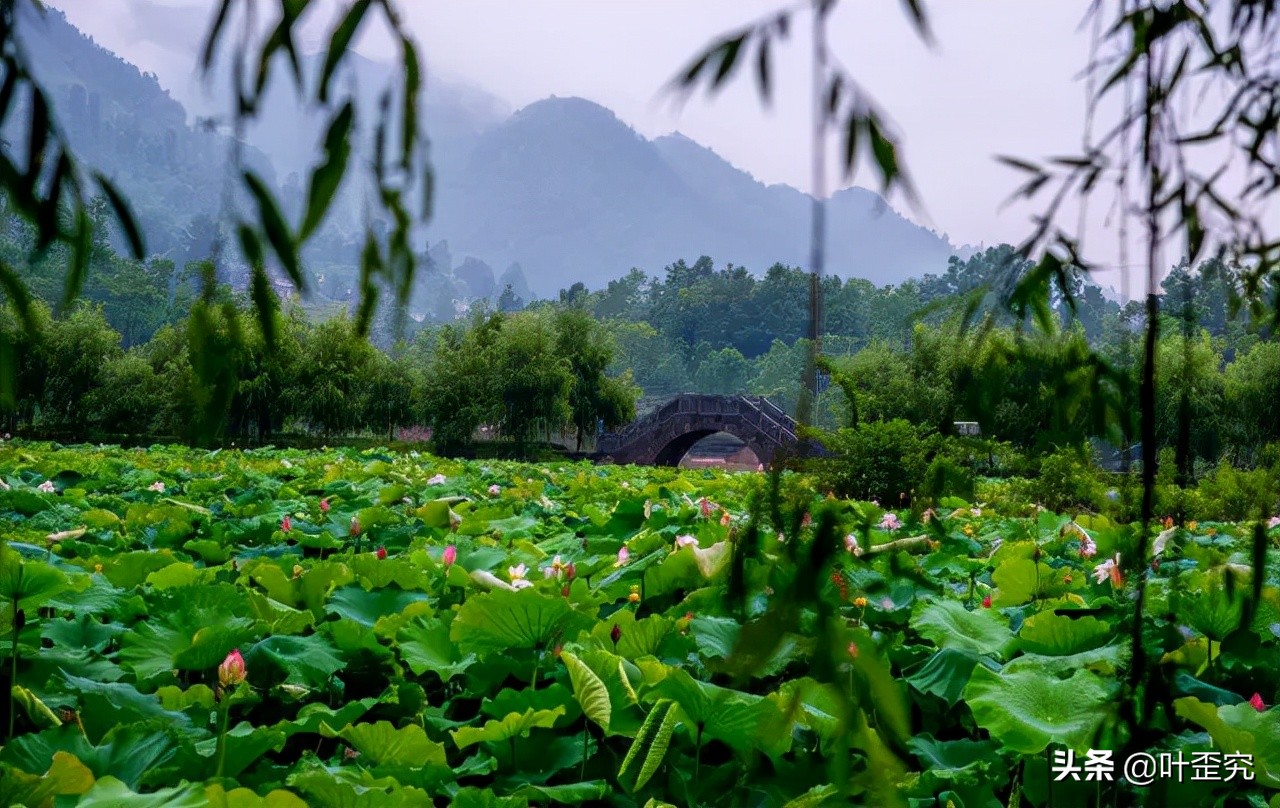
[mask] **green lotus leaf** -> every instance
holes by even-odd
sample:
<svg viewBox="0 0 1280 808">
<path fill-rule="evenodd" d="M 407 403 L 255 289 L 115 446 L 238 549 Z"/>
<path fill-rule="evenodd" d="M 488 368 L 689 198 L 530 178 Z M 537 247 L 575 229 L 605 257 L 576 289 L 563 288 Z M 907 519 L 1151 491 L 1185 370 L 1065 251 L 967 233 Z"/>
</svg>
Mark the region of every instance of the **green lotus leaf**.
<svg viewBox="0 0 1280 808">
<path fill-rule="evenodd" d="M 1029 653 L 1066 656 L 1093 649 L 1103 645 L 1116 635 L 1114 628 L 1106 622 L 1091 616 L 1076 617 L 1052 611 L 1043 611 L 1026 618 L 1018 633 L 1022 649 Z"/>
<path fill-rule="evenodd" d="M 607 687 L 598 675 L 585 663 L 575 655 L 569 652 L 562 652 L 561 659 L 568 671 L 573 688 L 574 695 L 585 715 L 607 733 L 612 715 L 612 705 Z"/>
<path fill-rule="evenodd" d="M 65 687 L 77 697 L 82 706 L 81 717 L 85 731 L 91 740 L 103 737 L 106 733 L 116 726 L 156 719 L 166 722 L 180 732 L 189 734 L 193 724 L 187 715 L 167 709 L 155 696 L 142 694 L 134 685 L 123 683 L 102 683 L 64 673 Z"/>
<path fill-rule="evenodd" d="M 103 776 L 74 804 L 78 807 L 85 806 L 92 808 L 118 808 L 126 805 L 132 808 L 204 808 L 209 804 L 202 789 L 197 785 L 187 785 L 161 789 L 143 794 L 134 792 L 126 783 L 113 776 Z"/>
<path fill-rule="evenodd" d="M 1112 694 L 1102 679 L 1086 671 L 1077 671 L 1070 679 L 1061 680 L 1048 673 L 1035 669 L 998 673 L 980 665 L 974 669 L 964 695 L 977 724 L 1011 751 L 1029 755 L 1039 754 L 1050 744 L 1059 744 L 1081 752 L 1088 747 L 1095 729 L 1104 718 Z"/>
<path fill-rule="evenodd" d="M 1066 588 L 1058 582 L 1062 575 L 1043 562 L 1036 562 L 1031 558 L 1013 557 L 1002 560 L 991 577 L 996 587 L 994 604 L 1001 607 L 1022 605 L 1038 597 L 1045 597 L 1062 591 Z"/>
<path fill-rule="evenodd" d="M 309 769 L 289 775 L 286 781 L 287 785 L 301 792 L 307 797 L 306 804 L 312 806 L 351 808 L 416 808 L 433 804 L 430 795 L 422 789 L 403 786 L 391 777 L 377 777 L 366 771 L 357 776 L 352 776 L 341 770 L 335 772 L 323 769 Z"/>
<path fill-rule="evenodd" d="M 0 600 L 12 602 L 16 600 L 21 608 L 31 611 L 55 598 L 70 586 L 67 575 L 41 561 L 23 561 L 18 553 L 7 547 L 0 546 Z"/>
<path fill-rule="evenodd" d="M 1011 673 L 1023 670 L 1037 670 L 1061 676 L 1071 675 L 1078 670 L 1087 670 L 1103 676 L 1110 677 L 1128 660 L 1129 646 L 1122 642 L 1113 642 L 1111 644 L 1065 656 L 1060 655 L 1022 654 L 1009 661 L 1002 670 Z"/>
<path fill-rule="evenodd" d="M 512 738 L 528 735 L 531 730 L 537 728 L 551 728 L 565 711 L 563 706 L 550 710 L 535 710 L 531 708 L 522 713 L 512 713 L 501 719 L 487 720 L 482 728 L 464 727 L 449 733 L 460 750 L 481 742 L 504 742 Z"/>
<path fill-rule="evenodd" d="M 262 796 L 251 790 L 243 787 L 226 790 L 219 784 L 214 783 L 206 786 L 204 793 L 209 808 L 307 808 L 307 803 L 291 792 L 281 789 L 275 789 Z"/>
<path fill-rule="evenodd" d="M 446 616 L 415 620 L 401 629 L 397 635 L 397 645 L 402 659 L 415 675 L 420 675 L 431 670 L 446 682 L 466 671 L 478 659 L 474 653 L 462 654 L 450 637 L 452 613 Z"/>
<path fill-rule="evenodd" d="M 428 738 L 421 726 L 411 724 L 398 728 L 386 720 L 373 723 L 350 724 L 335 732 L 326 725 L 321 725 L 321 734 L 330 737 L 339 737 L 345 740 L 363 756 L 367 757 L 374 765 L 399 766 L 414 768 L 433 764 L 446 766 L 446 754 L 444 745 Z"/>
<path fill-rule="evenodd" d="M 321 734 L 323 725 L 331 727 L 344 727 L 356 721 L 379 702 L 374 697 L 355 701 L 350 701 L 335 710 L 322 703 L 311 703 L 302 707 L 293 721 L 283 722 L 277 726 L 289 736 L 300 733 Z"/>
<path fill-rule="evenodd" d="M 1275 709 L 1260 711 L 1247 702 L 1230 705 L 1216 706 L 1193 697 L 1185 697 L 1174 700 L 1175 713 L 1205 729 L 1213 740 L 1215 748 L 1225 753 L 1252 755 L 1252 769 L 1257 782 L 1270 788 L 1280 788 L 1280 723 Z"/>
<path fill-rule="evenodd" d="M 637 620 L 634 613 L 629 610 L 620 610 L 601 622 L 597 623 L 591 631 L 591 636 L 604 647 L 612 648 L 621 656 L 632 659 L 644 656 L 657 655 L 662 642 L 674 629 L 674 621 L 660 615 L 653 615 Z M 615 650 L 612 643 L 611 636 L 614 624 L 619 627 L 620 637 Z"/>
<path fill-rule="evenodd" d="M 108 732 L 98 745 L 92 745 L 74 722 L 40 732 L 21 735 L 7 742 L 0 752 L 0 762 L 9 763 L 28 773 L 40 773 L 50 771 L 56 753 L 65 752 L 76 758 L 100 780 L 109 776 L 117 778 L 130 788 L 136 788 L 143 774 L 161 765 L 175 754 L 176 743 L 168 732 L 145 723 L 118 725 Z"/>
<path fill-rule="evenodd" d="M 74 756 L 66 752 L 59 751 L 54 753 L 48 771 L 40 775 L 33 774 L 13 768 L 6 770 L 0 769 L 0 782 L 4 783 L 2 794 L 8 805 L 34 806 L 52 805 L 57 797 L 82 795 L 91 789 L 95 781 L 91 771 Z"/>
<path fill-rule="evenodd" d="M 603 799 L 613 791 L 610 786 L 604 779 L 584 782 L 549 786 L 526 784 L 517 789 L 514 796 L 527 798 L 541 802 L 559 805 L 577 805 Z"/>
<path fill-rule="evenodd" d="M 762 697 L 695 680 L 686 670 L 676 668 L 652 690 L 656 696 L 673 700 L 688 719 L 690 727 L 701 727 L 704 737 L 719 740 L 744 754 L 759 743 L 761 721 L 773 705 Z"/>
<path fill-rule="evenodd" d="M 327 641 L 323 635 L 313 634 L 305 636 L 274 635 L 252 645 L 243 654 L 250 679 L 261 687 L 268 682 L 277 683 L 281 681 L 313 687 L 320 687 L 336 672 L 342 669 L 345 663 L 337 654 L 332 644 Z"/>
<path fill-rule="evenodd" d="M 469 597 L 457 613 L 451 627 L 450 636 L 462 653 L 484 654 L 509 650 L 545 648 L 556 638 L 572 639 L 581 631 L 595 624 L 589 617 L 577 612 L 561 597 L 554 597 L 530 590 L 512 591 L 496 590 Z"/>
<path fill-rule="evenodd" d="M 226 735 L 226 748 L 223 775 L 234 778 L 253 764 L 269 751 L 280 751 L 287 739 L 285 732 L 275 727 L 255 727 L 247 721 L 241 722 L 230 728 Z M 195 744 L 196 751 L 207 757 L 209 764 L 208 776 L 214 775 L 214 756 L 216 752 L 216 738 L 208 738 Z"/>
<path fill-rule="evenodd" d="M 333 592 L 326 606 L 326 611 L 354 621 L 370 629 L 384 616 L 401 614 L 412 604 L 427 602 L 430 596 L 423 592 L 409 591 L 393 587 L 373 590 L 366 590 L 357 586 L 346 586 Z"/>
<path fill-rule="evenodd" d="M 466 787 L 458 791 L 449 804 L 449 808 L 528 808 L 529 802 L 527 796 L 499 796 L 491 789 L 483 789 L 476 787 Z"/>
<path fill-rule="evenodd" d="M 954 706 L 960 699 L 980 658 L 977 654 L 969 650 L 954 648 L 944 648 L 930 656 L 906 674 L 906 681 L 918 690 L 941 698 L 950 706 Z"/>
<path fill-rule="evenodd" d="M 971 611 L 958 601 L 946 600 L 920 601 L 913 614 L 912 625 L 924 637 L 931 640 L 941 648 L 951 648 L 970 651 L 976 654 L 1002 657 L 1014 644 L 1014 635 L 999 614 L 987 609 Z"/>
</svg>

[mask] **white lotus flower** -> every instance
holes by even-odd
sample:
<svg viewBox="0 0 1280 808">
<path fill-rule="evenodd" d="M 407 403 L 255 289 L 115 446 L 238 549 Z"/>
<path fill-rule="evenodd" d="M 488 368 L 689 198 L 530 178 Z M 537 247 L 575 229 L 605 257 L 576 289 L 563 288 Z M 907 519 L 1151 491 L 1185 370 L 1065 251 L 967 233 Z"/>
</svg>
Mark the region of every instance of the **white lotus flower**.
<svg viewBox="0 0 1280 808">
<path fill-rule="evenodd" d="M 522 563 L 508 568 L 508 574 L 511 580 L 511 585 L 517 589 L 525 588 L 533 586 L 532 582 L 528 581 L 526 577 L 528 570 L 525 564 Z"/>
<path fill-rule="evenodd" d="M 151 485 L 148 490 L 160 493 L 164 493 L 165 489 L 165 484 L 161 481 L 157 481 Z"/>
<path fill-rule="evenodd" d="M 444 475 L 438 473 L 427 480 L 426 483 L 428 485 L 440 485 L 446 482 L 446 478 Z"/>
</svg>

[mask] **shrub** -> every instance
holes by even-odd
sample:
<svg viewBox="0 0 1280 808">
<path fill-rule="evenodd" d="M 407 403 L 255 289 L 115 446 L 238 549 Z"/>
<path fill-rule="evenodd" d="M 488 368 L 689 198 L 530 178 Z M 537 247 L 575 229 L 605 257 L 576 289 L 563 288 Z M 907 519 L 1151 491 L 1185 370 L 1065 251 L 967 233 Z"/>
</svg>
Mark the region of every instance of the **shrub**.
<svg viewBox="0 0 1280 808">
<path fill-rule="evenodd" d="M 906 504 L 923 478 L 926 468 L 929 442 L 918 429 L 904 419 L 866 422 L 852 428 L 843 428 L 827 434 L 824 443 L 832 454 L 817 464 L 818 476 L 824 487 L 842 497 L 878 501 L 889 507 Z"/>
<path fill-rule="evenodd" d="M 1044 507 L 1057 512 L 1065 512 L 1095 508 L 1103 496 L 1103 486 L 1088 450 L 1083 447 L 1063 447 L 1042 458 L 1039 473 L 1032 486 L 1033 496 Z"/>
<path fill-rule="evenodd" d="M 1199 500 L 1197 510 L 1187 512 L 1200 515 L 1204 518 L 1225 521 L 1240 521 L 1254 519 L 1275 513 L 1280 497 L 1277 493 L 1280 488 L 1280 474 L 1275 466 L 1244 470 L 1235 469 L 1224 459 L 1214 472 L 1203 479 L 1198 488 Z"/>
<path fill-rule="evenodd" d="M 958 497 L 969 502 L 974 501 L 975 489 L 975 480 L 972 471 L 946 455 L 938 455 L 929 465 L 918 488 L 920 495 L 934 501 L 947 497 Z"/>
</svg>

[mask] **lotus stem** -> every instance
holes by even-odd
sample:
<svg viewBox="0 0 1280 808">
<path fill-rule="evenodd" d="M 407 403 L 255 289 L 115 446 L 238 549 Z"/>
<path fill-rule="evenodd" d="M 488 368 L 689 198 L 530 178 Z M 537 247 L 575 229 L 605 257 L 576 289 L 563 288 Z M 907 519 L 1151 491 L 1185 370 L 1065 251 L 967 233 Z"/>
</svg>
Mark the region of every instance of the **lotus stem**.
<svg viewBox="0 0 1280 808">
<path fill-rule="evenodd" d="M 215 778 L 222 778 L 225 766 L 226 748 L 226 737 L 229 720 L 229 704 L 226 699 L 228 695 L 224 688 L 223 695 L 223 702 L 219 711 L 219 719 L 218 736 L 215 757 L 216 763 Z"/>
</svg>

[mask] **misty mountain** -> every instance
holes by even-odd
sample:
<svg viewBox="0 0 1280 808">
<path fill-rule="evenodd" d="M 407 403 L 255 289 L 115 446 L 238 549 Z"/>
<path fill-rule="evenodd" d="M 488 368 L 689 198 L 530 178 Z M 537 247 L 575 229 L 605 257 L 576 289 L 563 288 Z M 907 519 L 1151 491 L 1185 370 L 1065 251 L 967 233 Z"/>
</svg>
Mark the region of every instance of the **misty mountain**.
<svg viewBox="0 0 1280 808">
<path fill-rule="evenodd" d="M 578 98 L 551 98 L 530 105 L 479 137 L 460 176 L 441 187 L 439 213 L 428 232 L 449 240 L 453 252 L 480 255 L 497 266 L 519 260 L 534 290 L 545 296 L 580 279 L 598 287 L 636 265 L 654 274 L 673 261 L 705 254 L 762 273 L 774 262 L 806 266 L 811 197 L 786 185 L 766 186 L 706 148 L 679 134 L 647 140 L 600 105 Z M 954 248 L 939 236 L 901 217 L 874 192 L 854 187 L 834 194 L 829 203 L 828 269 L 838 275 L 865 277 L 881 285 L 944 269 Z"/>
<path fill-rule="evenodd" d="M 511 114 L 504 102 L 466 83 L 443 81 L 429 71 L 423 111 L 437 183 L 435 216 L 422 235 L 422 249 L 447 241 L 450 260 L 430 262 L 412 308 L 414 313 L 445 317 L 456 299 L 499 296 L 509 280 L 520 297 L 549 296 L 579 280 L 596 289 L 637 266 L 654 275 L 672 261 L 705 255 L 761 273 L 775 263 L 806 266 L 811 197 L 786 185 L 766 186 L 706 148 L 679 134 L 647 140 L 604 107 L 580 98 L 549 98 Z M 56 10 L 23 15 L 24 39 L 71 142 L 88 164 L 114 178 L 133 202 L 154 251 L 180 261 L 204 257 L 238 203 L 227 159 L 232 140 L 225 121 L 198 120 L 157 81 L 82 35 Z M 905 219 L 871 191 L 855 188 L 834 193 L 828 205 L 828 271 L 884 284 L 943 270 L 954 249 L 944 238 Z M 300 217 L 309 164 L 323 135 L 325 116 L 308 109 L 282 72 L 268 93 L 262 115 L 244 132 L 243 159 L 281 191 L 285 210 L 295 221 Z M 315 242 L 304 255 L 323 299 L 351 300 L 360 235 L 367 209 L 361 181 L 352 175 Z M 354 55 L 337 82 L 358 92 L 360 130 L 352 169 L 367 161 L 378 97 L 392 74 L 388 66 Z M 227 97 L 226 70 L 215 70 L 208 88 L 214 99 Z M 304 76 L 316 75 L 314 56 L 304 63 Z"/>
</svg>

